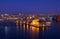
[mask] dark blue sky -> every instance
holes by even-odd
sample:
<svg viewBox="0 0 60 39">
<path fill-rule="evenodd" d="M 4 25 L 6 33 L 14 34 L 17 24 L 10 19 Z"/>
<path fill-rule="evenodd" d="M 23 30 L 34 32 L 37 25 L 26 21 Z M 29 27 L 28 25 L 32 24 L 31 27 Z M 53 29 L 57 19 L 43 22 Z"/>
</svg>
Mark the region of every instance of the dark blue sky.
<svg viewBox="0 0 60 39">
<path fill-rule="evenodd" d="M 9 13 L 13 12 L 18 13 L 18 12 L 25 13 L 37 13 L 50 14 L 51 13 L 52 14 L 53 13 L 58 14 L 56 13 L 60 12 L 60 0 L 0 0 L 0 12 Z"/>
</svg>

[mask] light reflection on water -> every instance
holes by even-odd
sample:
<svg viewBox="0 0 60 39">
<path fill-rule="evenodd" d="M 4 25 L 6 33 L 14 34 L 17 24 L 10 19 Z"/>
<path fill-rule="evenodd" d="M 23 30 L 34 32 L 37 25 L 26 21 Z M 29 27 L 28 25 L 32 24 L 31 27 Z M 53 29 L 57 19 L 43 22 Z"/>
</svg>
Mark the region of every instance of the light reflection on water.
<svg viewBox="0 0 60 39">
<path fill-rule="evenodd" d="M 45 26 L 44 25 L 39 27 L 39 28 L 38 27 L 35 27 L 31 25 L 28 25 L 28 24 L 24 24 L 21 21 L 16 21 L 16 26 L 0 26 L 0 39 L 52 39 L 52 38 L 50 38 L 52 36 L 54 38 L 55 36 L 54 36 L 55 34 L 54 33 L 59 33 L 60 31 L 59 31 L 60 30 L 59 27 L 57 27 L 59 25 L 57 23 L 51 26 Z M 55 30 L 56 32 L 54 32 Z M 59 36 L 60 36 L 60 33 Z M 52 35 L 50 36 L 50 35 Z M 20 23 L 19 22 L 20 22 Z M 54 23 L 55 23 L 55 22 Z M 14 24 L 15 25 L 15 24 Z M 50 25 L 50 24 L 49 25 Z M 56 27 L 57 27 L 57 28 Z M 59 29 L 59 30 L 58 29 Z M 58 30 L 58 31 L 57 30 Z M 56 34 L 57 35 L 57 34 Z"/>
<path fill-rule="evenodd" d="M 48 24 L 47 25 L 44 25 L 44 24 L 39 27 L 36 27 L 36 26 L 35 27 L 33 25 L 28 25 L 28 22 L 26 22 L 26 25 L 25 22 L 20 21 L 20 24 L 18 24 L 19 21 L 16 21 L 16 24 L 17 26 L 16 26 L 16 28 L 18 30 L 19 27 L 20 27 L 20 32 L 22 30 L 22 32 L 23 34 L 22 34 L 25 37 L 27 36 L 27 38 L 30 38 L 30 39 L 39 39 L 39 34 L 41 29 L 42 30 L 43 34 L 45 30 L 48 30 L 48 27 L 50 26 L 50 23 L 48 22 Z M 45 26 L 47 26 L 46 29 L 45 29 Z M 17 25 L 20 25 L 20 26 Z M 47 25 L 48 25 L 48 26 Z"/>
<path fill-rule="evenodd" d="M 7 36 L 11 36 L 9 34 L 13 35 L 12 37 L 12 39 L 14 35 L 12 34 L 11 33 L 15 33 L 16 34 L 16 37 L 21 36 L 24 38 L 28 39 L 29 38 L 29 39 L 39 39 L 39 34 L 42 29 L 42 32 L 44 33 L 44 31 L 45 30 L 44 27 L 36 28 L 37 27 L 29 26 L 27 25 L 26 27 L 24 24 L 23 26 L 16 26 L 16 31 L 15 31 L 15 27 L 12 28 L 8 26 L 5 26 L 5 36 L 6 38 L 11 38 Z M 13 30 L 12 29 L 13 29 Z M 15 31 L 15 32 L 14 31 Z M 10 33 L 11 32 L 11 33 Z M 19 33 L 20 32 L 20 33 Z M 42 33 L 41 34 L 42 34 Z"/>
</svg>

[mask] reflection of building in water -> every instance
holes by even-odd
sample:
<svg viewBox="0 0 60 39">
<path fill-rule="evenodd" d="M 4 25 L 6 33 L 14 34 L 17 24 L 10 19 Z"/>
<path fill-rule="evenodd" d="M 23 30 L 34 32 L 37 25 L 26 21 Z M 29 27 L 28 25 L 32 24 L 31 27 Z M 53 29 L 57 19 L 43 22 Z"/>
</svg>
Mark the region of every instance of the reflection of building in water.
<svg viewBox="0 0 60 39">
<path fill-rule="evenodd" d="M 38 38 L 39 30 L 40 29 L 32 26 L 26 25 L 24 23 L 23 28 L 24 32 L 23 30 L 24 35 L 31 36 L 33 37 L 31 38 Z M 28 33 L 30 34 L 25 34 Z"/>
<path fill-rule="evenodd" d="M 18 26 L 19 25 L 19 21 L 17 19 L 16 21 L 16 25 Z"/>
<path fill-rule="evenodd" d="M 30 26 L 28 25 L 35 27 L 39 27 L 37 28 L 42 27 L 43 32 L 44 30 L 45 25 L 46 26 L 50 26 L 51 24 L 51 22 L 39 22 L 39 19 L 34 19 L 36 20 L 32 20 L 32 21 L 29 25 L 29 21 L 28 21 L 16 20 L 16 25 L 19 26 L 20 24 L 20 27 L 27 27 L 23 29 L 28 29 L 26 28 Z"/>
<path fill-rule="evenodd" d="M 5 26 L 5 30 L 4 28 L 5 32 L 5 33 L 6 39 L 8 34 L 9 28 L 10 27 Z"/>
<path fill-rule="evenodd" d="M 16 27 L 17 31 L 19 28 L 18 24 Z"/>
<path fill-rule="evenodd" d="M 39 36 L 39 33 L 43 34 L 44 32 L 48 30 L 48 26 L 44 26 L 44 25 L 39 27 L 39 28 L 32 26 L 24 24 L 19 28 L 23 28 L 20 30 L 23 30 L 24 35 L 26 35 L 26 33 L 30 33 L 26 36 L 30 35 L 31 36 L 32 36 L 33 39 L 36 38 L 40 37 Z"/>
<path fill-rule="evenodd" d="M 42 23 L 38 21 L 38 19 L 32 20 L 32 22 L 29 24 L 29 20 L 28 21 L 16 20 L 16 24 L 17 26 L 16 26 L 18 31 L 18 28 L 20 28 L 20 31 L 22 31 L 23 34 L 21 34 L 25 36 L 27 35 L 27 36 L 32 36 L 32 39 L 35 39 L 35 38 L 38 39 L 39 36 L 39 34 L 43 34 L 44 32 L 47 31 L 49 26 L 51 25 L 51 22 L 43 22 Z M 36 26 L 39 26 L 39 27 L 36 27 Z M 20 26 L 19 26 L 20 25 Z M 20 33 L 21 33 L 21 32 Z"/>
<path fill-rule="evenodd" d="M 18 25 L 20 28 L 21 31 L 22 29 L 28 32 L 29 31 L 32 32 L 34 34 L 34 33 L 36 34 L 37 33 L 41 30 L 43 33 L 45 30 L 48 30 L 48 26 L 50 26 L 51 25 L 51 22 L 39 22 L 39 19 L 34 19 L 34 20 L 33 19 L 31 23 L 29 22 L 29 20 L 28 21 L 23 21 L 23 20 L 16 20 L 16 24 L 18 29 Z M 30 23 L 30 24 L 29 24 Z M 20 26 L 19 25 L 20 25 Z"/>
<path fill-rule="evenodd" d="M 39 35 L 39 28 L 38 28 L 31 26 L 30 25 L 30 30 L 32 38 L 33 39 L 38 39 Z"/>
<path fill-rule="evenodd" d="M 20 22 L 20 26 L 22 26 L 23 22 L 22 24 L 22 20 L 20 21 L 18 22 Z"/>
<path fill-rule="evenodd" d="M 30 30 L 32 34 L 30 35 L 34 36 L 34 37 L 39 35 L 39 28 L 38 28 L 31 26 L 30 25 Z"/>
</svg>

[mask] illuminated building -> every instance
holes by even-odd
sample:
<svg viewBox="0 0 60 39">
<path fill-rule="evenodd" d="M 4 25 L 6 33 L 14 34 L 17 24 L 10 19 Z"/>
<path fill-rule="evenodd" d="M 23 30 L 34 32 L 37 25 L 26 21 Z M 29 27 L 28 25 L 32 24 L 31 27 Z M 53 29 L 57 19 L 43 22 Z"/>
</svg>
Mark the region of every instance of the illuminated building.
<svg viewBox="0 0 60 39">
<path fill-rule="evenodd" d="M 39 19 L 34 19 L 36 20 L 32 20 L 31 25 L 35 26 L 39 26 L 39 21 L 38 23 Z"/>
</svg>

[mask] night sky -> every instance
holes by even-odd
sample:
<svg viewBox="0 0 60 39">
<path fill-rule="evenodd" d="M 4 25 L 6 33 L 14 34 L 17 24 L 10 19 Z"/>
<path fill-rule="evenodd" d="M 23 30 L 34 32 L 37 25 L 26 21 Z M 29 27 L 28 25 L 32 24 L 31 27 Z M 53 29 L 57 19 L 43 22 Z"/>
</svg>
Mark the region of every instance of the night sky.
<svg viewBox="0 0 60 39">
<path fill-rule="evenodd" d="M 27 14 L 31 13 L 35 13 L 46 14 L 55 14 L 60 13 L 60 0 L 0 0 L 0 13 L 17 13 L 15 14 L 20 13 L 25 13 L 23 14 L 27 13 L 25 14 L 29 13 Z"/>
</svg>

